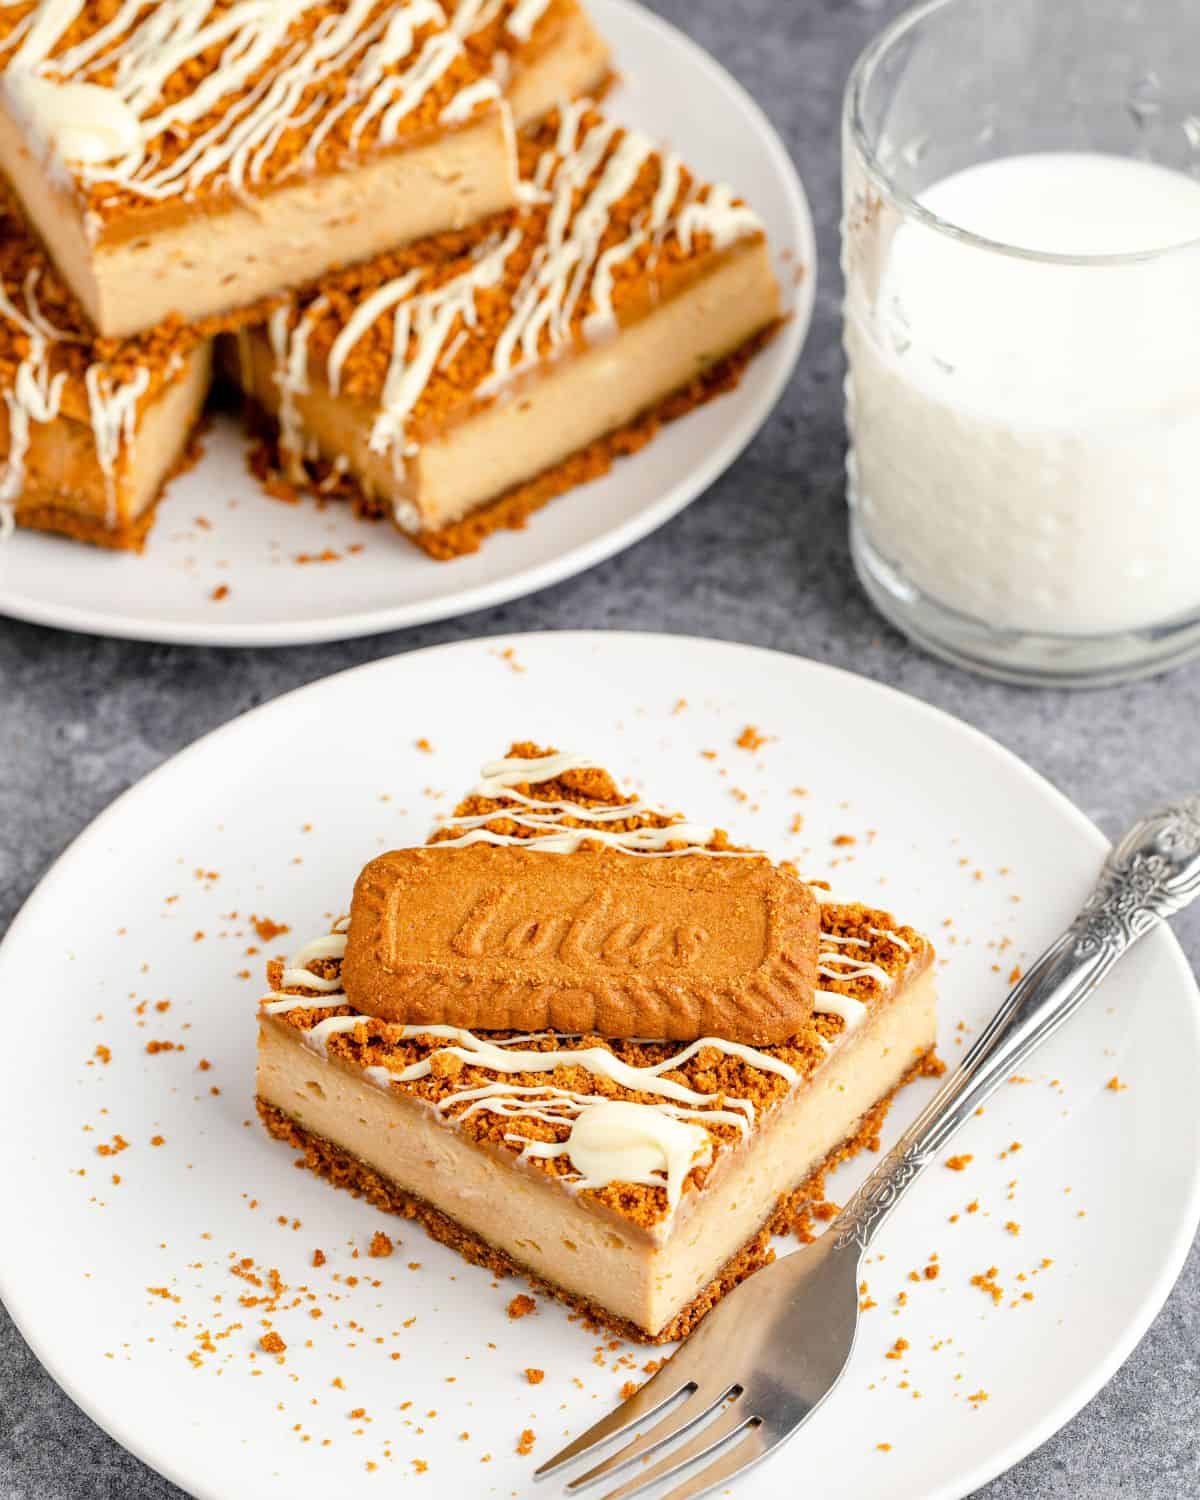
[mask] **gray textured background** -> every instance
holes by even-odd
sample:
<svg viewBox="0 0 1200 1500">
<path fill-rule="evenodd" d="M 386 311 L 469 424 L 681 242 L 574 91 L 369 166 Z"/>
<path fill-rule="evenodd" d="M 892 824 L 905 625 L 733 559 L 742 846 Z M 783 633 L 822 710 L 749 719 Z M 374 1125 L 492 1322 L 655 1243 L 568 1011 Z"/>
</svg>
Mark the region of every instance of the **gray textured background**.
<svg viewBox="0 0 1200 1500">
<path fill-rule="evenodd" d="M 815 212 L 823 267 L 817 315 L 802 365 L 778 409 L 738 464 L 701 500 L 657 535 L 579 579 L 502 609 L 423 629 L 326 647 L 243 653 L 144 646 L 55 633 L 0 619 L 0 929 L 7 923 L 53 858 L 111 799 L 192 739 L 262 701 L 341 668 L 427 644 L 515 630 L 585 627 L 663 630 L 751 642 L 817 658 L 890 682 L 973 723 L 1025 758 L 1112 834 L 1148 803 L 1200 781 L 1200 665 L 1163 680 L 1083 695 L 1025 692 L 974 680 L 917 654 L 870 613 L 854 582 L 845 547 L 836 239 L 838 192 L 837 116 L 841 86 L 857 50 L 900 7 L 892 0 L 654 0 L 654 5 L 708 47 L 757 96 L 798 160 Z M 1031 1496 L 1192 1500 L 1200 1491 L 1200 1259 L 1194 1247 L 1182 1279 L 1138 1350 L 1103 1392 L 1057 1438 L 978 1494 L 988 1500 L 1024 1500 Z M 53 1384 L 0 1311 L 0 1500 L 166 1500 L 181 1494 L 102 1435 Z M 1179 927 L 1193 963 L 1200 957 L 1200 913 Z M 11 1209 L 5 1230 L 20 1230 Z"/>
</svg>

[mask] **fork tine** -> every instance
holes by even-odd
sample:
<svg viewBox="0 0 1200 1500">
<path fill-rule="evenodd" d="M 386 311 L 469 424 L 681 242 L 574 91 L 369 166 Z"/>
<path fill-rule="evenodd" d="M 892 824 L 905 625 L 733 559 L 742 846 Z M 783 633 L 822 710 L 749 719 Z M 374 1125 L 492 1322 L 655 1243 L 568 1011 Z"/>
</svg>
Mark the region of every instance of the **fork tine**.
<svg viewBox="0 0 1200 1500">
<path fill-rule="evenodd" d="M 684 1392 L 695 1392 L 698 1383 L 686 1375 L 681 1361 L 677 1369 L 673 1369 L 677 1362 L 673 1357 L 633 1395 L 606 1415 L 545 1462 L 535 1471 L 534 1479 L 546 1477 L 596 1446 L 617 1436 L 657 1413 L 669 1402 Z"/>
<path fill-rule="evenodd" d="M 756 1420 L 736 1404 L 705 1424 L 685 1443 L 673 1449 L 656 1463 L 634 1475 L 627 1481 L 605 1495 L 602 1500 L 630 1500 L 658 1481 L 668 1479 L 721 1446 L 731 1437 Z"/>
<path fill-rule="evenodd" d="M 768 1438 L 764 1426 L 753 1427 L 741 1441 L 728 1448 L 712 1462 L 664 1496 L 661 1500 L 699 1500 L 763 1458 L 782 1440 L 779 1436 Z"/>
<path fill-rule="evenodd" d="M 714 1411 L 733 1389 L 740 1395 L 740 1388 L 720 1384 L 705 1391 L 696 1390 L 682 1405 L 674 1406 L 661 1421 L 594 1467 L 567 1484 L 567 1490 L 573 1492 L 626 1465 L 633 1460 L 650 1452 L 693 1427 Z"/>
</svg>

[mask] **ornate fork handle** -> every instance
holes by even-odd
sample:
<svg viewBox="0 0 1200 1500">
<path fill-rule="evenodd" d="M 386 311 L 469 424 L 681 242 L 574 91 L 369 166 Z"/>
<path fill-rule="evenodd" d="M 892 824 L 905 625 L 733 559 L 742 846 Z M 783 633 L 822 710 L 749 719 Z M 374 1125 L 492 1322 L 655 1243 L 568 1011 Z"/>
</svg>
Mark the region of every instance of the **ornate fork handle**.
<svg viewBox="0 0 1200 1500">
<path fill-rule="evenodd" d="M 865 1250 L 889 1212 L 911 1183 L 995 1088 L 1080 1007 L 1117 961 L 1146 933 L 1200 895 L 1200 795 L 1193 795 L 1166 806 L 1138 822 L 1109 853 L 1094 890 L 1068 929 L 1028 970 L 926 1108 L 872 1172 L 830 1227 L 835 1249 Z"/>
</svg>

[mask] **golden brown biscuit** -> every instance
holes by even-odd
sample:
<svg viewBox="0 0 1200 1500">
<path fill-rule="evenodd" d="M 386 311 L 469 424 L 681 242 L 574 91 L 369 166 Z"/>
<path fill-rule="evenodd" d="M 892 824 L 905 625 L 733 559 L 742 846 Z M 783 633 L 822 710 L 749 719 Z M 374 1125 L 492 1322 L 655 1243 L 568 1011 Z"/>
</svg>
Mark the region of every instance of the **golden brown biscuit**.
<svg viewBox="0 0 1200 1500">
<path fill-rule="evenodd" d="M 482 844 L 472 846 L 411 848 L 384 854 L 368 864 L 356 884 L 342 976 L 349 1003 L 362 1012 L 403 1024 L 450 1024 L 471 1029 L 537 1031 L 691 1040 L 711 1035 L 759 1046 L 794 1036 L 811 1013 L 819 933 L 818 905 L 808 886 L 761 858 L 724 858 L 695 854 L 650 859 L 608 850 L 581 849 L 569 855 Z"/>
</svg>

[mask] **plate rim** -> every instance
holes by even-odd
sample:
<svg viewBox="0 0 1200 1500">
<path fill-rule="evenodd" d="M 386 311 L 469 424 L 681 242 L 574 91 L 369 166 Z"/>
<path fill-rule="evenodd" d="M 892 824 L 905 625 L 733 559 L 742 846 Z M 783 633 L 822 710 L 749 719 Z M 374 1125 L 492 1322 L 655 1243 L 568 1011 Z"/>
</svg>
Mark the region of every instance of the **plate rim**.
<svg viewBox="0 0 1200 1500">
<path fill-rule="evenodd" d="M 502 631 L 398 652 L 317 678 L 230 718 L 179 750 L 123 791 L 78 833 L 48 867 L 14 917 L 0 942 L 0 989 L 22 931 L 32 925 L 74 863 L 147 786 L 174 773 L 213 740 L 241 732 L 244 725 L 306 695 L 316 696 L 332 684 L 355 675 L 395 671 L 407 658 L 487 650 L 497 639 L 516 650 L 550 640 L 582 649 L 612 640 L 673 645 L 735 656 L 749 653 L 787 662 L 787 669 L 850 681 L 958 733 L 1047 798 L 1102 857 L 1112 845 L 1095 823 L 1047 778 L 998 741 L 952 713 L 873 678 L 825 662 L 764 646 L 673 632 L 583 630 L 511 632 Z M 1196 1159 L 1176 1230 L 1163 1246 L 1160 1266 L 1139 1298 L 1136 1310 L 1106 1356 L 1052 1404 L 1034 1426 L 999 1446 L 995 1454 L 928 1494 L 925 1500 L 963 1500 L 1039 1448 L 1087 1405 L 1127 1360 L 1161 1310 L 1178 1279 L 1200 1225 L 1200 1161 Z M 31 1332 L 29 1315 L 14 1296 L 0 1248 L 0 1299 L 35 1358 L 81 1411 L 128 1452 L 197 1500 L 229 1500 L 228 1491 L 195 1487 L 174 1468 L 169 1455 L 150 1457 L 147 1446 L 119 1415 L 111 1418 L 63 1371 L 56 1354 Z M 1194 999 L 1200 999 L 1196 976 L 1174 932 L 1165 924 L 1146 939 L 1164 949 Z"/>
<path fill-rule="evenodd" d="M 497 579 L 416 602 L 306 619 L 233 625 L 198 620 L 154 622 L 116 611 L 107 615 L 69 604 L 49 604 L 0 582 L 0 613 L 27 623 L 108 638 L 172 645 L 244 648 L 321 644 L 364 637 L 460 617 L 529 596 L 576 576 L 632 547 L 701 497 L 734 464 L 768 421 L 796 370 L 814 316 L 819 265 L 811 207 L 796 166 L 780 134 L 752 94 L 724 65 L 684 31 L 636 0 L 592 0 L 601 27 L 604 10 L 620 12 L 629 23 L 656 33 L 664 43 L 684 52 L 709 83 L 727 90 L 738 102 L 766 152 L 787 210 L 794 244 L 805 265 L 806 274 L 792 289 L 793 303 L 771 346 L 781 352 L 752 409 L 682 478 L 641 511 L 588 542 L 567 547 L 556 556 Z"/>
</svg>

